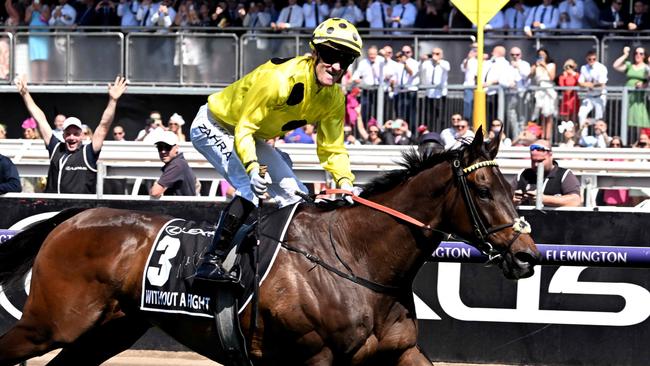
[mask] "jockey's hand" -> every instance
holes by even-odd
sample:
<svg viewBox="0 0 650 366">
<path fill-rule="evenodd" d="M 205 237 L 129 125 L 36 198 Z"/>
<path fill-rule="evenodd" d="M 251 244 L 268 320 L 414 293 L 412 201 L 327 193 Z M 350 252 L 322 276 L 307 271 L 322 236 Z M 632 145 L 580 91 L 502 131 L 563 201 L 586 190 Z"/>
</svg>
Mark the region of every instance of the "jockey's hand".
<svg viewBox="0 0 650 366">
<path fill-rule="evenodd" d="M 260 175 L 260 171 L 259 168 L 254 168 L 249 174 L 250 179 L 251 183 L 251 187 L 253 191 L 258 198 L 264 199 L 268 188 L 268 185 L 272 183 L 271 179 L 269 174 L 267 173 L 264 177 Z"/>
<path fill-rule="evenodd" d="M 355 204 L 354 203 L 352 196 L 358 196 L 363 190 L 362 188 L 357 186 L 357 187 L 353 186 L 349 183 L 346 182 L 341 185 L 341 189 L 350 191 L 353 194 L 344 194 L 344 199 L 351 205 Z"/>
</svg>

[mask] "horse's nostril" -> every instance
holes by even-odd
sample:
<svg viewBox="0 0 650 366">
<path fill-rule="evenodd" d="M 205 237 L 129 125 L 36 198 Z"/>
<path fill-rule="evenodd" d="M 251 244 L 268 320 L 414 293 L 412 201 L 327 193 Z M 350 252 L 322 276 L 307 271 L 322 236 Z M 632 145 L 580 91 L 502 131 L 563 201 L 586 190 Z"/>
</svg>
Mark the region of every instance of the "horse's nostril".
<svg viewBox="0 0 650 366">
<path fill-rule="evenodd" d="M 522 251 L 514 254 L 514 256 L 518 261 L 532 265 L 533 265 L 537 264 L 538 260 L 537 256 L 532 253 L 526 251 Z"/>
</svg>

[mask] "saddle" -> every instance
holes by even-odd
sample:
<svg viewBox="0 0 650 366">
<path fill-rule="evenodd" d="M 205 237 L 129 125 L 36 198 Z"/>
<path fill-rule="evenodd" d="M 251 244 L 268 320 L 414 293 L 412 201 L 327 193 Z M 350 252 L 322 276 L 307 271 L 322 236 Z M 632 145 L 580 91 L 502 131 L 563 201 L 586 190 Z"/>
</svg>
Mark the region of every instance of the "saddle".
<svg viewBox="0 0 650 366">
<path fill-rule="evenodd" d="M 239 286 L 226 285 L 220 286 L 204 284 L 214 288 L 210 290 L 214 295 L 215 300 L 214 313 L 215 323 L 221 347 L 228 358 L 230 365 L 239 366 L 252 366 L 239 321 L 239 315 L 250 302 L 252 307 L 251 332 L 257 327 L 257 307 L 259 295 L 259 287 L 262 280 L 271 268 L 292 217 L 299 204 L 295 204 L 278 210 L 255 210 L 234 236 L 232 246 L 223 263 L 224 270 L 231 271 L 236 267 L 240 277 Z"/>
</svg>

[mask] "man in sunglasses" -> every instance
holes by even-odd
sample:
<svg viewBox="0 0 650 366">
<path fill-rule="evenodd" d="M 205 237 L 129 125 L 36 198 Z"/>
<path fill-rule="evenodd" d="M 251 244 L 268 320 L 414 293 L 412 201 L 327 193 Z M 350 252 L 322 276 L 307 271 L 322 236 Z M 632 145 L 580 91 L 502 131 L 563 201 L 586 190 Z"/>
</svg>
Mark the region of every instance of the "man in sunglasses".
<svg viewBox="0 0 650 366">
<path fill-rule="evenodd" d="M 608 80 L 608 70 L 606 66 L 597 61 L 597 54 L 595 50 L 589 50 L 586 54 L 586 64 L 581 67 L 578 81 L 578 85 L 588 89 L 587 94 L 582 100 L 578 113 L 580 127 L 585 123 L 588 116 L 593 110 L 594 119 L 602 119 L 607 100 L 605 87 Z"/>
<path fill-rule="evenodd" d="M 179 150 L 177 134 L 171 131 L 155 131 L 152 136 L 153 141 L 158 151 L 159 157 L 164 164 L 160 178 L 154 183 L 149 192 L 151 197 L 158 198 L 163 195 L 168 196 L 196 196 L 196 178 L 183 155 Z"/>
<path fill-rule="evenodd" d="M 513 202 L 517 205 L 534 205 L 536 200 L 537 188 L 536 189 L 537 175 L 537 167 L 540 163 L 544 165 L 543 195 L 542 200 L 543 205 L 555 207 L 571 207 L 580 206 L 582 202 L 580 195 L 580 183 L 576 176 L 568 169 L 559 167 L 558 163 L 553 159 L 551 146 L 549 141 L 545 140 L 537 140 L 534 144 L 530 145 L 531 168 L 527 168 L 518 173 L 515 180 L 511 184 L 514 191 Z"/>
<path fill-rule="evenodd" d="M 196 278 L 219 282 L 238 282 L 237 274 L 223 271 L 222 259 L 229 249 L 233 236 L 261 198 L 269 194 L 281 208 L 301 200 L 296 191 L 309 192 L 275 150 L 265 143 L 266 139 L 284 136 L 286 132 L 309 124 L 318 125 L 316 152 L 322 165 L 332 176 L 338 187 L 353 190 L 354 176 L 351 171 L 348 153 L 344 144 L 344 132 L 345 98 L 338 84 L 348 68 L 361 53 L 362 41 L 354 25 L 341 18 L 329 18 L 314 29 L 310 44 L 313 54 L 289 59 L 273 59 L 257 68 L 220 92 L 210 95 L 207 104 L 201 107 L 191 127 L 190 134 L 194 146 L 236 190 L 236 196 L 221 214 L 212 244 L 197 271 Z M 262 166 L 268 166 L 268 175 L 263 172 Z"/>
</svg>

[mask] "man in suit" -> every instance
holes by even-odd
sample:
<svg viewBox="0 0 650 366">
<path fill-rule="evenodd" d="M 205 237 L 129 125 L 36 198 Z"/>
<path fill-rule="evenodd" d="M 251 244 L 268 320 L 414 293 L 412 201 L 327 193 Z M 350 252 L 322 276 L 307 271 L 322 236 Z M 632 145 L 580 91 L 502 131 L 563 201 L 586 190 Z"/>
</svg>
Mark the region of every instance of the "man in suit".
<svg viewBox="0 0 650 366">
<path fill-rule="evenodd" d="M 626 15 L 622 10 L 623 0 L 612 0 L 610 7 L 605 8 L 601 10 L 600 14 L 599 23 L 600 27 L 604 29 L 625 29 L 628 23 Z"/>
<path fill-rule="evenodd" d="M 559 12 L 557 8 L 553 3 L 553 0 L 543 0 L 542 4 L 532 8 L 529 13 L 524 28 L 524 32 L 528 37 L 532 37 L 532 31 L 538 31 L 546 29 L 554 29 L 558 28 L 559 22 Z"/>
<path fill-rule="evenodd" d="M 629 20 L 628 27 L 629 30 L 643 30 L 650 29 L 650 18 L 646 10 L 647 7 L 643 0 L 637 0 L 634 2 L 633 9 L 634 13 Z"/>
</svg>

